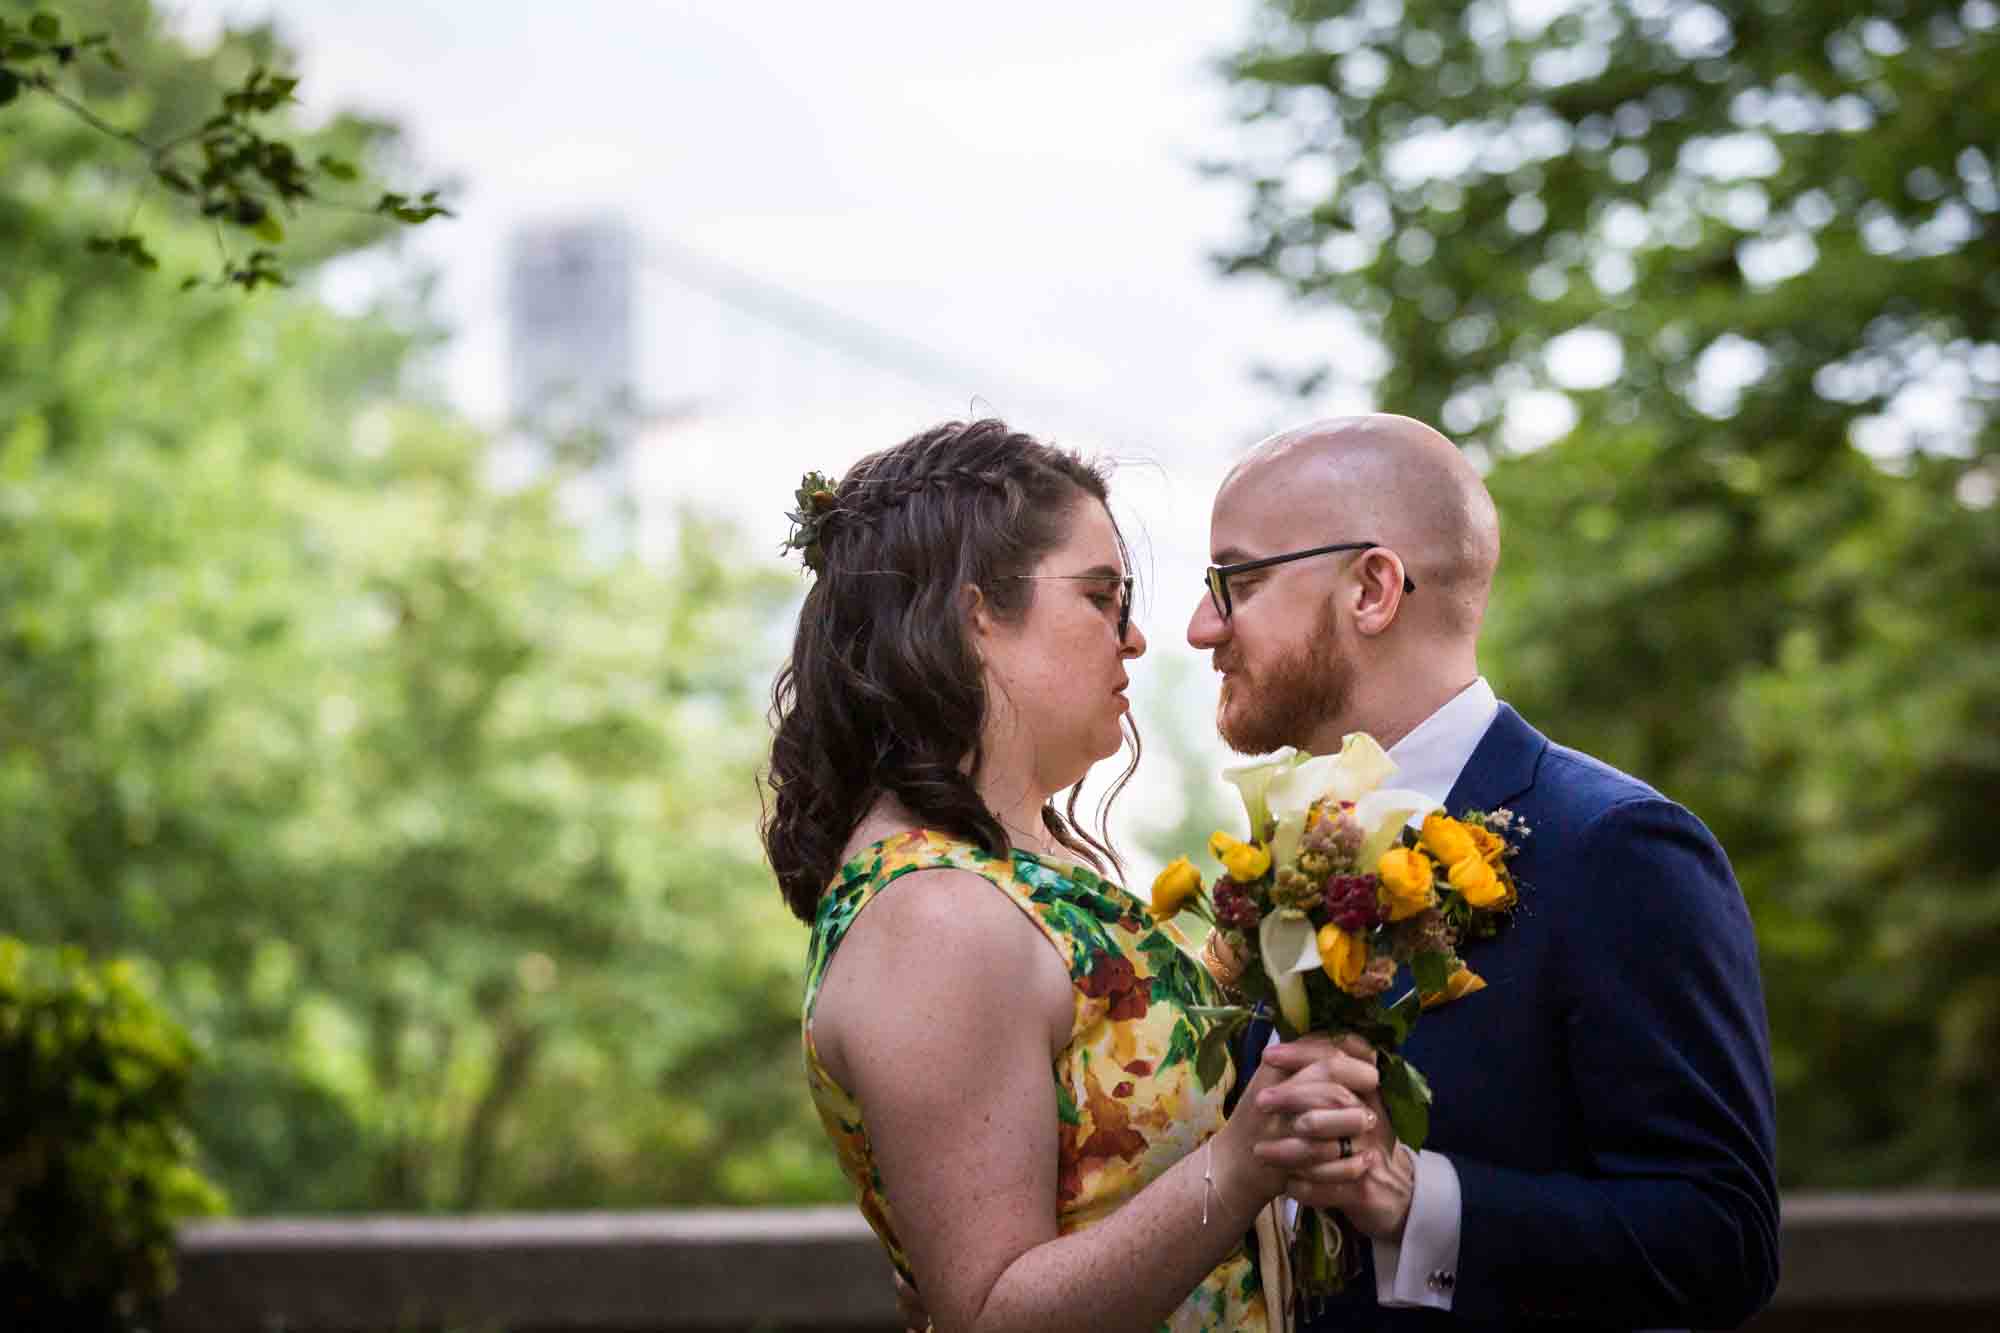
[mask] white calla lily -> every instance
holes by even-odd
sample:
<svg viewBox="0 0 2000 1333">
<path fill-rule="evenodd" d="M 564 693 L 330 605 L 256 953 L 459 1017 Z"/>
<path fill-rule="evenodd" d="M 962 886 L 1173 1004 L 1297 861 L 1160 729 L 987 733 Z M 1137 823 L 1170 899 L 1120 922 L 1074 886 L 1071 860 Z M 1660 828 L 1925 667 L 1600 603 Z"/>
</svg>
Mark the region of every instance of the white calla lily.
<svg viewBox="0 0 2000 1333">
<path fill-rule="evenodd" d="M 1278 1009 L 1294 1033 L 1304 1033 L 1312 1023 L 1312 1007 L 1306 998 L 1306 984 L 1296 972 L 1279 962 L 1290 951 L 1296 951 L 1296 940 L 1301 932 L 1312 940 L 1312 925 L 1301 912 L 1281 911 L 1271 914 L 1258 924 L 1258 958 L 1274 990 L 1278 992 Z"/>
<path fill-rule="evenodd" d="M 1266 792 L 1267 804 L 1278 825 L 1271 848 L 1276 865 L 1288 865 L 1295 859 L 1312 803 L 1322 800 L 1358 802 L 1399 770 L 1397 765 L 1368 733 L 1348 733 L 1338 754 L 1300 758 L 1289 769 L 1270 778 Z"/>
<path fill-rule="evenodd" d="M 1267 798 L 1272 815 L 1282 822 L 1288 815 L 1302 816 L 1314 801 L 1325 795 L 1338 763 L 1338 756 L 1305 756 L 1286 771 L 1275 776 L 1269 784 Z"/>
<path fill-rule="evenodd" d="M 1295 859 L 1312 804 L 1327 793 L 1327 784 L 1334 778 L 1339 756 L 1318 756 L 1304 759 L 1288 770 L 1273 777 L 1267 789 L 1267 802 L 1276 827 L 1271 846 L 1274 863 L 1279 866 L 1289 865 Z"/>
<path fill-rule="evenodd" d="M 1374 791 L 1399 771 L 1398 766 L 1370 734 L 1359 732 L 1345 735 L 1333 777 L 1324 794 L 1340 801 L 1359 801 L 1362 796 Z"/>
<path fill-rule="evenodd" d="M 1299 974 L 1320 965 L 1316 943 L 1316 931 L 1304 914 L 1290 909 L 1281 909 L 1265 916 L 1259 926 L 1260 959 L 1277 993 L 1280 1010 L 1294 1032 L 1305 1032 L 1311 1022 L 1305 985 Z"/>
<path fill-rule="evenodd" d="M 1409 821 L 1443 808 L 1441 803 L 1419 792 L 1406 789 L 1389 789 L 1367 793 L 1356 802 L 1354 817 L 1365 832 L 1357 853 L 1356 863 L 1365 870 L 1372 869 L 1378 859 L 1398 841 L 1402 830 Z"/>
<path fill-rule="evenodd" d="M 1279 1009 L 1294 1034 L 1301 1034 L 1310 1030 L 1310 1001 L 1304 981 L 1299 974 L 1285 973 L 1274 982 Z"/>
<path fill-rule="evenodd" d="M 1260 951 L 1268 972 L 1274 981 L 1282 974 L 1302 972 L 1321 966 L 1316 940 L 1316 929 L 1303 912 L 1281 908 L 1267 915 L 1259 925 Z"/>
<path fill-rule="evenodd" d="M 1299 761 L 1299 752 L 1287 748 L 1269 759 L 1250 764 L 1234 766 L 1223 769 L 1221 776 L 1236 787 L 1243 802 L 1249 823 L 1249 841 L 1260 840 L 1271 817 L 1267 797 L 1267 790 L 1274 777 L 1290 768 Z"/>
</svg>

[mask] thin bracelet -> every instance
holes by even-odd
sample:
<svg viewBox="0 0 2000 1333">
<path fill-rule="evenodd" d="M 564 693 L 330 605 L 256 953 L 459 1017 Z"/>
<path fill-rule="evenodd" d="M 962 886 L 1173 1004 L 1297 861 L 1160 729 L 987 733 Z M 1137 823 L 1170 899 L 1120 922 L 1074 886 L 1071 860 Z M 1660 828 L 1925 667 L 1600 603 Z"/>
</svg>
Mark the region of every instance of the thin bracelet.
<svg viewBox="0 0 2000 1333">
<path fill-rule="evenodd" d="M 1209 1199 L 1215 1192 L 1212 1170 L 1213 1146 L 1213 1135 L 1204 1144 L 1205 1152 L 1203 1181 L 1204 1185 L 1202 1219 L 1202 1225 L 1207 1226 L 1209 1219 Z"/>
</svg>

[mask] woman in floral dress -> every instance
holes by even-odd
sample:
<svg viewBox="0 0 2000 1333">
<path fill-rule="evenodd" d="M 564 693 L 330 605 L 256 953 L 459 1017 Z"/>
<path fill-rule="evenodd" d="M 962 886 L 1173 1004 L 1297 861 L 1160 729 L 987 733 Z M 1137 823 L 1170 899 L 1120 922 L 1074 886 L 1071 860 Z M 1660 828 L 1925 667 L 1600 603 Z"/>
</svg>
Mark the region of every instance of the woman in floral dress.
<svg viewBox="0 0 2000 1333">
<path fill-rule="evenodd" d="M 945 425 L 862 460 L 836 485 L 810 475 L 801 489 L 792 540 L 815 575 L 777 691 L 765 845 L 790 906 L 813 927 L 802 1035 L 810 1090 L 864 1213 L 939 1330 L 1265 1329 L 1276 1324 L 1243 1239 L 1286 1183 L 1252 1148 L 1293 1138 L 1296 1118 L 1263 1115 L 1253 1093 L 1278 1075 L 1261 1071 L 1231 1117 L 1222 1112 L 1231 1071 L 1197 1070 L 1198 1009 L 1221 998 L 1178 934 L 1102 873 L 1113 861 L 1103 839 L 1077 826 L 1075 785 L 1129 735 L 1127 666 L 1147 645 L 1133 624 L 1127 559 L 1097 468 L 990 421 Z M 1370 1116 L 1330 1082 L 1310 1132 L 1315 1147 L 1366 1130 Z M 1362 1175 L 1372 1155 L 1365 1152 L 1314 1170 Z"/>
</svg>

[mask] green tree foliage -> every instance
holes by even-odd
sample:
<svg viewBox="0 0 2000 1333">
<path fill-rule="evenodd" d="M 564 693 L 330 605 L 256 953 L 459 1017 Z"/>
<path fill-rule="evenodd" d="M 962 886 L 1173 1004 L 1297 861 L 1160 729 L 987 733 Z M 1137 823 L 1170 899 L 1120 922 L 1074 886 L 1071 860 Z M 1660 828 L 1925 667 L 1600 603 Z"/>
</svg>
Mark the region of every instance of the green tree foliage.
<svg viewBox="0 0 2000 1333">
<path fill-rule="evenodd" d="M 415 367 L 433 332 L 419 301 L 402 299 L 346 317 L 296 291 L 245 303 L 209 290 L 183 294 L 130 265 L 101 263 L 79 242 L 121 220 L 131 201 L 106 187 L 127 150 L 53 107 L 21 105 L 0 136 L 0 860 L 0 931 L 131 956 L 209 1055 L 195 1090 L 195 1128 L 217 1175 L 245 1211 L 590 1206 L 830 1197 L 840 1190 L 797 1073 L 800 934 L 770 882 L 755 839 L 764 682 L 773 633 L 796 584 L 722 528 L 689 514 L 664 572 L 601 554 L 562 515 L 560 474 L 509 492 L 487 483 L 490 443 L 424 395 Z M 272 55 L 263 34 L 192 54 L 158 37 L 118 40 L 132 69 L 131 120 L 176 123 Z M 296 275 L 380 238 L 380 220 L 308 213 L 287 243 Z M 151 225 L 163 263 L 213 244 L 194 220 L 168 212 Z M 325 131 L 344 158 L 366 162 L 391 146 L 387 128 L 346 120 Z"/>
<path fill-rule="evenodd" d="M 129 179 L 134 199 L 120 230 L 93 232 L 85 242 L 89 250 L 151 271 L 161 264 L 138 225 L 142 204 L 155 185 L 182 199 L 195 215 L 208 221 L 221 262 L 211 285 L 251 291 L 291 281 L 276 247 L 286 239 L 285 221 L 310 204 L 344 209 L 414 225 L 449 214 L 432 190 L 416 198 L 384 192 L 370 209 L 336 201 L 340 185 L 361 178 L 355 163 L 331 151 L 302 150 L 291 137 L 265 133 L 274 113 L 293 103 L 298 80 L 268 68 L 275 47 L 268 32 L 254 35 L 240 46 L 254 57 L 236 85 L 219 89 L 197 84 L 204 98 L 196 105 L 138 90 L 123 52 L 130 42 L 152 57 L 161 39 L 146 0 L 81 0 L 58 11 L 37 7 L 32 0 L 0 2 L 0 112 L 15 104 L 59 107 L 81 125 L 129 148 L 122 173 L 110 159 L 100 162 L 108 181 Z M 135 89 L 145 119 L 133 126 L 116 119 L 132 112 Z M 185 291 L 205 284 L 192 274 L 181 283 Z M 148 75 L 159 73 L 155 59 L 145 60 Z M 225 233 L 239 237 L 234 250 Z"/>
<path fill-rule="evenodd" d="M 32 951 L 17 939 L 0 935 L 0 1310 L 13 1328 L 122 1329 L 147 1319 L 174 1282 L 174 1219 L 220 1210 L 222 1198 L 192 1167 L 192 1145 L 186 1122 L 192 1047 L 186 1035 L 141 992 L 133 968 L 121 962 L 94 968 L 77 950 Z"/>
<path fill-rule="evenodd" d="M 1509 694 L 1560 736 L 1632 768 L 1698 810 L 1732 851 L 1759 925 L 1781 1085 L 1781 1167 L 1788 1182 L 1825 1185 L 2000 1181 L 2000 862 L 1977 832 L 2000 802 L 2000 634 L 1989 603 L 2000 578 L 1995 399 L 2000 393 L 1999 10 L 1991 2 L 1552 0 L 1546 3 L 1271 2 L 1227 68 L 1240 96 L 1244 150 L 1217 168 L 1247 189 L 1247 231 L 1224 265 L 1356 312 L 1388 354 L 1380 402 L 1441 425 L 1491 466 L 1509 547 L 1489 634 L 1491 664 Z M 1538 451 L 1526 408 L 1554 408 L 1556 442 Z M 1342 369 L 1329 348 L 1305 380 Z"/>
</svg>

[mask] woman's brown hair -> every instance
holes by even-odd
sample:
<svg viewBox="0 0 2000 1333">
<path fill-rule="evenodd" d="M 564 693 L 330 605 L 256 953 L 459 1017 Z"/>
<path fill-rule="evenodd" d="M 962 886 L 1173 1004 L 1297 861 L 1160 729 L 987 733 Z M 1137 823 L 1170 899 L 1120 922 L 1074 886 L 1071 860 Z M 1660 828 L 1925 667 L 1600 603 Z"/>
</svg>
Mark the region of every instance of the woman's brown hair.
<svg viewBox="0 0 2000 1333">
<path fill-rule="evenodd" d="M 771 716 L 774 732 L 762 837 L 791 911 L 809 923 L 853 829 L 880 796 L 892 793 L 924 826 L 970 839 L 997 856 L 1012 850 L 1007 833 L 975 788 L 987 702 L 981 663 L 968 638 L 960 593 L 975 586 L 998 615 L 1011 620 L 1024 613 L 1039 584 L 1009 579 L 1028 572 L 1066 538 L 1078 503 L 1108 498 L 1102 468 L 987 419 L 943 424 L 857 462 L 835 488 L 833 504 L 816 515 L 816 577 L 802 607 L 790 657 L 776 679 Z M 1101 870 L 1118 864 L 1104 829 L 1108 807 L 1137 765 L 1139 735 L 1125 720 L 1134 758 L 1100 804 L 1095 837 L 1076 827 L 1077 787 L 1062 811 L 1045 804 L 1042 819 L 1054 840 Z"/>
</svg>

